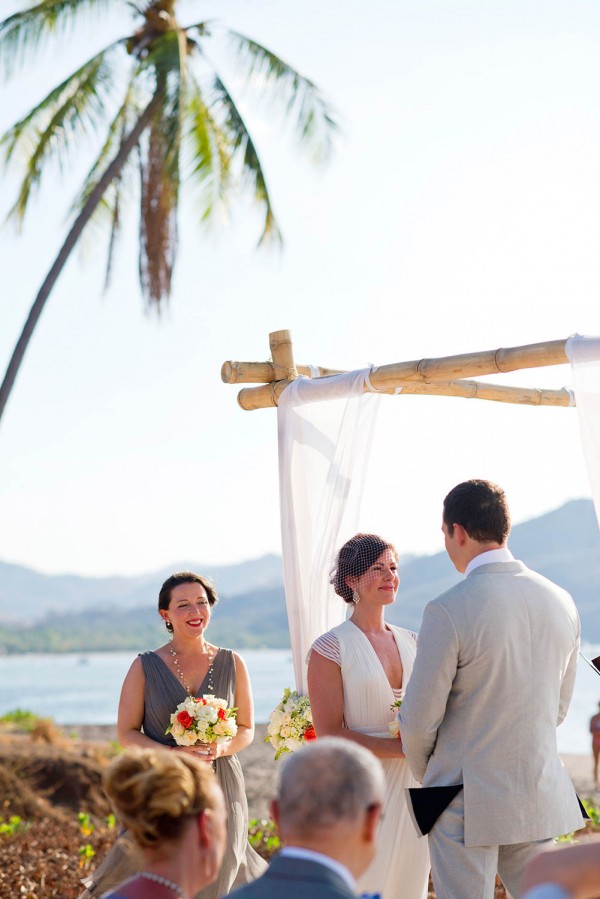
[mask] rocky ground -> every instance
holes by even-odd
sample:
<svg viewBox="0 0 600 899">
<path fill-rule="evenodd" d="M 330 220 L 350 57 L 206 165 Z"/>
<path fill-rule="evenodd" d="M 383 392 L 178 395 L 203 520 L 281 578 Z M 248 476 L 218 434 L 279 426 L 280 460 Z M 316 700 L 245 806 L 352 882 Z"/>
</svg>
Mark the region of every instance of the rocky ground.
<svg viewBox="0 0 600 899">
<path fill-rule="evenodd" d="M 109 849 L 115 837 L 115 830 L 105 823 L 110 810 L 101 786 L 103 768 L 118 750 L 115 727 L 70 727 L 61 729 L 50 723 L 39 722 L 31 734 L 7 729 L 0 730 L 0 899 L 49 899 L 53 897 L 76 899 L 81 891 L 81 879 Z M 268 818 L 268 802 L 274 791 L 277 769 L 272 748 L 264 743 L 265 725 L 258 726 L 254 744 L 240 755 L 245 777 L 251 818 Z M 565 756 L 564 761 L 570 772 L 579 794 L 600 804 L 600 793 L 593 791 L 591 760 L 583 756 Z M 497 899 L 506 895 L 499 885 Z"/>
</svg>

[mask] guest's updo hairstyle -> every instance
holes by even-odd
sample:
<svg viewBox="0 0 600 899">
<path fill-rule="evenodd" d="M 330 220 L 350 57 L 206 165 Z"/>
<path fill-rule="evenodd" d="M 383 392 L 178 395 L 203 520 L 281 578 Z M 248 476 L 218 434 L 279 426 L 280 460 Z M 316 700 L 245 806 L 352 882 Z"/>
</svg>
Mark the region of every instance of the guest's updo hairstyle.
<svg viewBox="0 0 600 899">
<path fill-rule="evenodd" d="M 173 573 L 163 584 L 159 592 L 158 605 L 159 610 L 168 610 L 171 599 L 171 593 L 174 588 L 183 584 L 192 583 L 198 583 L 204 588 L 211 608 L 218 602 L 218 595 L 215 587 L 210 580 L 196 573 L 187 571 Z M 173 633 L 173 625 L 169 622 L 165 622 L 165 627 L 169 633 Z"/>
<path fill-rule="evenodd" d="M 391 550 L 398 560 L 398 553 L 394 545 L 386 541 L 379 535 L 359 533 L 346 542 L 339 551 L 333 568 L 330 574 L 330 582 L 336 592 L 346 603 L 350 604 L 354 603 L 353 590 L 346 582 L 347 577 L 360 577 L 368 570 L 387 549 Z"/>
<path fill-rule="evenodd" d="M 187 821 L 215 805 L 215 787 L 214 776 L 211 768 L 186 754 L 150 749 L 133 748 L 125 751 L 111 764 L 104 776 L 104 787 L 121 821 L 141 848 L 150 849 L 159 846 L 166 841 L 176 841 L 181 835 Z"/>
</svg>

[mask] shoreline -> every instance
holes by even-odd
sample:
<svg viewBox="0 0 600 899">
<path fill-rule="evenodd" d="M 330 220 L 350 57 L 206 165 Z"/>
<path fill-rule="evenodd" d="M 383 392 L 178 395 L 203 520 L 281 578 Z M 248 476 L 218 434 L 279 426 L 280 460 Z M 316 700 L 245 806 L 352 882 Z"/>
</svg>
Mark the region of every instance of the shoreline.
<svg viewBox="0 0 600 899">
<path fill-rule="evenodd" d="M 250 820 L 256 818 L 261 819 L 270 817 L 269 804 L 275 791 L 279 761 L 275 761 L 273 749 L 270 744 L 264 742 L 267 730 L 267 723 L 256 724 L 254 742 L 238 755 L 245 778 Z M 576 791 L 581 798 L 592 799 L 596 805 L 600 805 L 600 790 L 595 789 L 593 781 L 593 760 L 590 750 L 590 754 L 561 754 L 561 759 L 571 778 Z M 109 743 L 118 741 L 116 725 L 62 725 L 61 729 L 67 734 L 88 743 Z"/>
</svg>

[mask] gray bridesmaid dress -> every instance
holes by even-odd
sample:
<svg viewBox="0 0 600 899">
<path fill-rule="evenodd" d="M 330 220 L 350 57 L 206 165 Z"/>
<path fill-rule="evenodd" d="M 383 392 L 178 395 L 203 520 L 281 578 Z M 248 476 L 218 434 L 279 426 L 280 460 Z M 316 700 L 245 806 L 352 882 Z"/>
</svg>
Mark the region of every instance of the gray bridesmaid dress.
<svg viewBox="0 0 600 899">
<path fill-rule="evenodd" d="M 215 882 L 197 894 L 195 899 L 217 899 L 227 894 L 233 889 L 258 877 L 268 865 L 253 849 L 248 842 L 248 811 L 243 774 L 237 755 L 218 758 L 214 763 L 217 778 L 224 794 L 227 811 L 227 844 L 220 874 Z M 187 693 L 181 682 L 153 650 L 140 654 L 146 681 L 144 699 L 143 732 L 154 741 L 169 747 L 176 745 L 173 736 L 164 734 L 171 716 L 178 704 L 186 698 Z M 86 883 L 86 889 L 79 899 L 95 899 L 140 870 L 141 861 L 131 840 L 125 832 L 117 841 L 104 860 Z M 227 701 L 228 706 L 234 706 L 236 681 L 234 657 L 231 650 L 220 648 L 213 661 L 213 694 Z M 202 696 L 208 689 L 208 672 L 195 695 Z"/>
</svg>

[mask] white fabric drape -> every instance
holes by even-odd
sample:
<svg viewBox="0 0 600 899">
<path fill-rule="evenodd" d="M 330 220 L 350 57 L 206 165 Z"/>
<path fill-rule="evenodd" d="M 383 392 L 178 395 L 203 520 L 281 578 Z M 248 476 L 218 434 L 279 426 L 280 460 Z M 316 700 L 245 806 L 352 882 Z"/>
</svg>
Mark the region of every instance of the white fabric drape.
<svg viewBox="0 0 600 899">
<path fill-rule="evenodd" d="M 568 339 L 565 350 L 572 366 L 574 390 L 583 451 L 597 517 L 600 525 L 600 338 L 575 335 Z"/>
<path fill-rule="evenodd" d="M 296 686 L 298 692 L 307 693 L 305 658 L 315 638 L 345 620 L 345 605 L 330 586 L 328 577 L 335 554 L 344 541 L 358 531 L 358 516 L 380 396 L 362 392 L 370 370 L 366 369 L 316 380 L 301 377 L 291 383 L 281 395 L 278 408 L 280 503 L 284 580 Z"/>
</svg>

